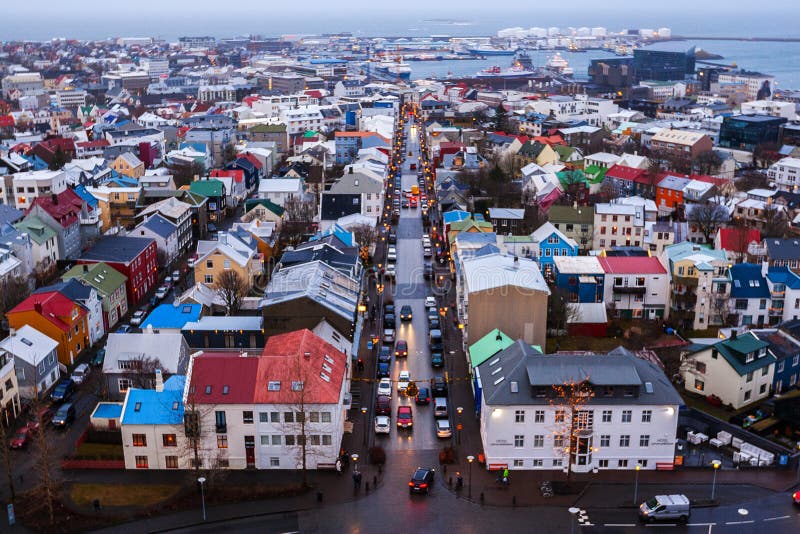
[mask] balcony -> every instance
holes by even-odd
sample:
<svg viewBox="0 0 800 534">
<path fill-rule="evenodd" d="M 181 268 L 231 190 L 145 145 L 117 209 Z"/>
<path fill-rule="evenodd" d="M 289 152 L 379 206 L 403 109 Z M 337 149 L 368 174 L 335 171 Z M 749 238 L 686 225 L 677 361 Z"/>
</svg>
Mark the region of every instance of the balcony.
<svg viewBox="0 0 800 534">
<path fill-rule="evenodd" d="M 616 293 L 627 294 L 642 294 L 646 293 L 646 286 L 620 286 L 614 285 L 612 290 Z"/>
</svg>

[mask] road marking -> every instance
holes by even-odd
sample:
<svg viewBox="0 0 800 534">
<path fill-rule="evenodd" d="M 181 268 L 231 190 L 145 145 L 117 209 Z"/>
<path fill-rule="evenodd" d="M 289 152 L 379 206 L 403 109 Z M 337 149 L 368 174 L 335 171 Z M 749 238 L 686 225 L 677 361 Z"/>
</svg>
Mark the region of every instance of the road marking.
<svg viewBox="0 0 800 534">
<path fill-rule="evenodd" d="M 717 524 L 714 522 L 710 523 L 690 523 L 685 526 L 714 526 Z"/>
<path fill-rule="evenodd" d="M 768 518 L 764 519 L 763 521 L 767 522 L 768 521 L 772 521 L 786 519 L 790 518 L 790 516 L 788 515 L 784 515 L 784 516 Z"/>
<path fill-rule="evenodd" d="M 736 525 L 747 524 L 751 524 L 755 522 L 754 520 L 747 520 L 749 521 L 744 521 L 728 522 L 724 523 L 727 525 Z"/>
<path fill-rule="evenodd" d="M 602 526 L 607 527 L 634 527 L 637 525 L 633 524 L 609 524 L 607 523 Z"/>
<path fill-rule="evenodd" d="M 646 527 L 675 527 L 678 525 L 676 524 L 646 524 Z"/>
</svg>

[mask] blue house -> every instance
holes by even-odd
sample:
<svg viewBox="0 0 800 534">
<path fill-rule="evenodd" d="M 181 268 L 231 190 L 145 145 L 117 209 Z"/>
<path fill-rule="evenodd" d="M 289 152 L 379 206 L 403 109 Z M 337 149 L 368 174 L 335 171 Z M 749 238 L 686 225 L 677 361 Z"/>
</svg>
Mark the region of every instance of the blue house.
<svg viewBox="0 0 800 534">
<path fill-rule="evenodd" d="M 552 223 L 546 222 L 531 234 L 533 242 L 533 253 L 539 264 L 542 272 L 544 275 L 552 274 L 553 264 L 553 258 L 558 257 L 573 257 L 578 256 L 578 245 L 576 241 L 568 237 L 557 229 Z"/>
<path fill-rule="evenodd" d="M 570 302 L 589 303 L 603 302 L 605 271 L 597 258 L 593 256 L 558 256 L 553 258 L 553 271 L 556 287 L 566 293 Z"/>
<path fill-rule="evenodd" d="M 769 324 L 770 292 L 767 282 L 762 272 L 762 266 L 758 264 L 745 263 L 731 266 L 729 270 L 732 283 L 730 297 L 734 312 L 738 318 L 738 326 L 753 326 L 762 327 Z"/>
</svg>

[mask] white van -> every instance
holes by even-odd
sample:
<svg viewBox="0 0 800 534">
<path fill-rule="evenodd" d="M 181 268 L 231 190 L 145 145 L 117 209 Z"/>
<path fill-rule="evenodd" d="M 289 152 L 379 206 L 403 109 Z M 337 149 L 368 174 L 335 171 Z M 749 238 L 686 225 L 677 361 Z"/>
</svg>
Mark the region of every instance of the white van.
<svg viewBox="0 0 800 534">
<path fill-rule="evenodd" d="M 447 399 L 444 397 L 434 397 L 434 418 L 448 418 L 448 412 Z"/>
<path fill-rule="evenodd" d="M 666 520 L 678 520 L 682 522 L 688 521 L 690 514 L 690 500 L 684 495 L 658 495 L 640 504 L 639 515 L 641 519 L 648 522 Z"/>
</svg>

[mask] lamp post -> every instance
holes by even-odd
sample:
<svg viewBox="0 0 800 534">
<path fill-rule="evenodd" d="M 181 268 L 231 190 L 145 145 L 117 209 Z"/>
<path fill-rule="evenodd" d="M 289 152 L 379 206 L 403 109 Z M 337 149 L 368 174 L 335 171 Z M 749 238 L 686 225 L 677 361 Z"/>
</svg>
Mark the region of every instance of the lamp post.
<svg viewBox="0 0 800 534">
<path fill-rule="evenodd" d="M 460 406 L 456 408 L 456 409 L 458 416 L 458 420 L 456 428 L 457 432 L 457 444 L 460 445 L 461 443 L 460 437 L 462 426 L 462 422 L 461 424 L 462 419 L 463 407 Z"/>
<path fill-rule="evenodd" d="M 568 510 L 571 515 L 571 534 L 575 534 L 575 519 L 576 515 L 580 512 L 580 509 L 576 507 L 570 507 Z"/>
<path fill-rule="evenodd" d="M 469 481 L 468 494 L 468 498 L 471 499 L 471 466 L 475 459 L 475 457 L 471 455 L 469 455 L 468 457 L 467 455 L 468 467 Z"/>
<path fill-rule="evenodd" d="M 363 414 L 364 430 L 363 445 L 366 446 L 367 440 L 367 431 L 368 433 L 367 424 L 367 417 L 366 417 L 368 409 L 365 406 L 361 408 L 361 413 Z"/>
<path fill-rule="evenodd" d="M 355 453 L 351 455 L 351 460 L 353 461 L 354 465 L 354 473 L 358 473 L 358 466 L 359 454 Z"/>
<path fill-rule="evenodd" d="M 206 521 L 206 512 L 204 496 L 204 483 L 206 482 L 206 478 L 204 477 L 200 477 L 197 479 L 201 486 L 201 493 L 202 511 L 203 521 Z"/>
<path fill-rule="evenodd" d="M 641 465 L 637 463 L 635 467 L 635 484 L 633 502 L 634 506 L 637 502 L 638 498 L 638 480 L 639 472 L 641 468 Z"/>
<path fill-rule="evenodd" d="M 711 462 L 713 467 L 714 473 L 712 487 L 711 496 L 711 500 L 713 500 L 715 496 L 715 488 L 716 484 L 717 472 L 721 465 L 721 463 L 719 460 L 715 460 Z"/>
</svg>

